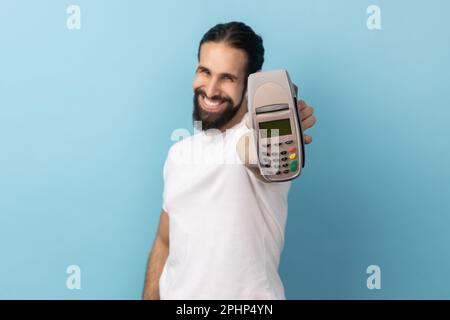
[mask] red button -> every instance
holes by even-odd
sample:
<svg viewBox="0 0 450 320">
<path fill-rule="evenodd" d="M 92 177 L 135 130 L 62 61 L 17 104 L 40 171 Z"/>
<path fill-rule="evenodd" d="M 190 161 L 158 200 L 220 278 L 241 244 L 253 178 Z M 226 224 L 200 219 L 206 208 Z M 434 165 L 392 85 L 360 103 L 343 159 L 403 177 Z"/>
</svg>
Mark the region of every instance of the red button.
<svg viewBox="0 0 450 320">
<path fill-rule="evenodd" d="M 296 148 L 294 147 L 291 148 L 287 150 L 291 153 L 295 152 Z"/>
</svg>

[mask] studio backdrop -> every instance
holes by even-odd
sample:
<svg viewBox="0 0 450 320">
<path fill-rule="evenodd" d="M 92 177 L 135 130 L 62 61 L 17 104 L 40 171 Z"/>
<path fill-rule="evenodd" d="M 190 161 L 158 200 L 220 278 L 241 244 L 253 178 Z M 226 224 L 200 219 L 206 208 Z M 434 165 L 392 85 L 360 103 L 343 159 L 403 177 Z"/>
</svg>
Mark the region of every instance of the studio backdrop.
<svg viewBox="0 0 450 320">
<path fill-rule="evenodd" d="M 286 68 L 299 88 L 299 97 L 314 107 L 317 123 L 309 132 L 314 142 L 306 147 L 306 164 L 301 177 L 293 182 L 289 197 L 289 210 L 280 271 L 288 299 L 383 299 L 450 298 L 450 82 L 449 1 L 326 0 L 132 1 L 104 0 L 50 1 L 0 0 L 0 299 L 140 299 L 142 291 L 147 260 L 156 231 L 162 204 L 162 170 L 175 128 L 192 129 L 192 85 L 201 35 L 218 22 L 243 21 L 263 37 L 266 52 L 264 70 Z"/>
</svg>

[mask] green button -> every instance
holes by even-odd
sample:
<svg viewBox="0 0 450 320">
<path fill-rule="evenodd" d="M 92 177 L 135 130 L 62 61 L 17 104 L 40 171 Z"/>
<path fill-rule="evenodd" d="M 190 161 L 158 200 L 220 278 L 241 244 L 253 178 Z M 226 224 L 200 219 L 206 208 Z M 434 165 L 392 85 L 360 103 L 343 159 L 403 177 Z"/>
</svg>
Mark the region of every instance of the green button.
<svg viewBox="0 0 450 320">
<path fill-rule="evenodd" d="M 297 170 L 298 164 L 298 162 L 299 161 L 295 160 L 291 162 L 290 166 L 290 170 L 293 172 Z"/>
</svg>

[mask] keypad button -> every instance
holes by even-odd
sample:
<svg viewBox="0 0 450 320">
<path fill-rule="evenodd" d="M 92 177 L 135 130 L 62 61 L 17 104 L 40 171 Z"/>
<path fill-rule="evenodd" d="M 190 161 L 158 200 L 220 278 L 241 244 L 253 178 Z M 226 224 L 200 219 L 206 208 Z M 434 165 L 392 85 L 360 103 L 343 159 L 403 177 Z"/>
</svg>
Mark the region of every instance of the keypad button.
<svg viewBox="0 0 450 320">
<path fill-rule="evenodd" d="M 280 154 L 282 155 L 286 155 L 287 153 L 287 151 L 281 151 Z"/>
<path fill-rule="evenodd" d="M 274 156 L 278 156 L 278 152 L 272 152 L 271 155 Z"/>
<path fill-rule="evenodd" d="M 277 171 L 276 174 L 276 175 L 280 175 L 281 173 L 281 171 Z"/>
<path fill-rule="evenodd" d="M 286 157 L 281 158 L 282 161 L 287 161 L 289 159 Z"/>
<path fill-rule="evenodd" d="M 291 172 L 288 170 L 284 170 L 283 173 L 287 174 L 287 173 Z"/>
<path fill-rule="evenodd" d="M 298 162 L 299 161 L 295 160 L 291 162 L 290 169 L 292 171 L 296 171 L 298 167 Z"/>
<path fill-rule="evenodd" d="M 284 167 L 288 167 L 289 165 L 289 163 L 285 163 L 281 166 Z"/>
<path fill-rule="evenodd" d="M 292 144 L 293 142 L 293 140 L 289 140 L 284 143 L 288 144 Z"/>
<path fill-rule="evenodd" d="M 294 153 L 296 150 L 296 148 L 294 147 L 292 147 L 287 150 L 291 153 Z"/>
<path fill-rule="evenodd" d="M 289 157 L 291 160 L 296 158 L 296 154 L 295 153 L 291 153 L 289 156 Z"/>
</svg>

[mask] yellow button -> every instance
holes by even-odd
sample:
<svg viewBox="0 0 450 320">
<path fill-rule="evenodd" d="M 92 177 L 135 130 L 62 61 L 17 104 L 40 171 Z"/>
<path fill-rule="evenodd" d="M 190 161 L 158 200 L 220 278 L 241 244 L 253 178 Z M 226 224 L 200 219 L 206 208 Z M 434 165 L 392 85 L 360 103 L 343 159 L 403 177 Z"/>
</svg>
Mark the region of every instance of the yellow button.
<svg viewBox="0 0 450 320">
<path fill-rule="evenodd" d="M 293 153 L 289 155 L 290 160 L 291 159 L 295 159 L 296 158 L 296 154 L 294 153 Z"/>
</svg>

